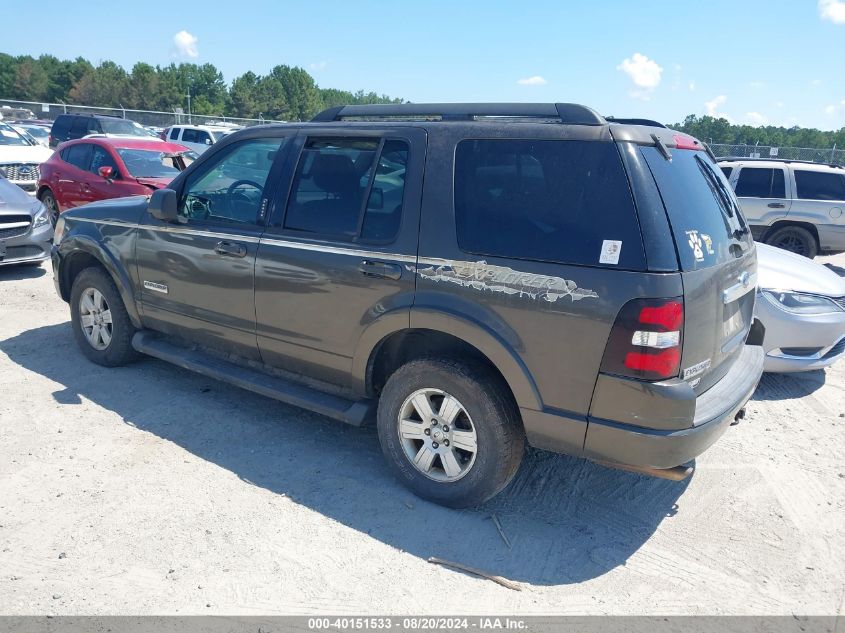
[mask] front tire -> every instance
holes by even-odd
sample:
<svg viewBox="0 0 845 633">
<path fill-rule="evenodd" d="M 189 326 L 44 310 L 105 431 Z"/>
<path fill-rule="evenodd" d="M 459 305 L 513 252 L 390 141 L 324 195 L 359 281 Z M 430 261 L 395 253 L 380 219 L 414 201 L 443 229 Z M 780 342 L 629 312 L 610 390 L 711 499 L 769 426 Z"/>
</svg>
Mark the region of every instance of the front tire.
<svg viewBox="0 0 845 633">
<path fill-rule="evenodd" d="M 40 196 L 41 201 L 47 209 L 48 215 L 52 226 L 55 227 L 60 213 L 58 205 L 54 195 L 50 189 L 45 189 Z"/>
<path fill-rule="evenodd" d="M 806 257 L 813 260 L 818 253 L 818 245 L 815 238 L 811 232 L 803 227 L 793 225 L 779 228 L 766 236 L 765 243 Z"/>
<path fill-rule="evenodd" d="M 110 276 L 101 268 L 92 267 L 84 270 L 75 278 L 72 286 L 70 300 L 72 327 L 78 345 L 85 356 L 94 363 L 108 367 L 114 367 L 126 364 L 136 359 L 138 355 L 132 347 L 131 340 L 136 330 L 132 324 L 118 290 Z"/>
<path fill-rule="evenodd" d="M 456 508 L 478 506 L 505 488 L 516 473 L 523 457 L 525 438 L 515 405 L 505 393 L 501 380 L 484 365 L 457 360 L 428 358 L 409 362 L 392 374 L 382 392 L 378 409 L 378 433 L 382 449 L 396 476 L 418 496 L 443 505 Z"/>
</svg>

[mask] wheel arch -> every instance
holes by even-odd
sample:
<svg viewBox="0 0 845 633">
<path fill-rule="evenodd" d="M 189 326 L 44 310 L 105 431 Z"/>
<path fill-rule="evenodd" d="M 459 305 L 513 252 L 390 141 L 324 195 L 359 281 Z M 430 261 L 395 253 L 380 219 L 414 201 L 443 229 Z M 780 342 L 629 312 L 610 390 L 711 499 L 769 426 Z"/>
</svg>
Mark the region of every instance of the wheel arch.
<svg viewBox="0 0 845 633">
<path fill-rule="evenodd" d="M 71 289 L 75 278 L 86 268 L 98 266 L 106 271 L 115 283 L 133 326 L 138 328 L 142 327 L 134 296 L 130 277 L 120 262 L 98 243 L 87 236 L 77 235 L 68 240 L 63 240 L 60 249 L 62 253 L 57 274 L 60 293 L 63 300 L 69 301 Z"/>
<path fill-rule="evenodd" d="M 434 355 L 469 356 L 486 365 L 499 377 L 518 407 L 542 411 L 542 401 L 537 388 L 524 364 L 512 349 L 489 329 L 466 318 L 433 310 L 415 311 L 410 320 L 406 311 L 403 319 L 385 319 L 380 328 L 371 328 L 364 335 L 353 360 L 353 378 L 356 388 L 370 397 L 376 396 L 391 373 L 403 364 L 415 358 Z"/>
<path fill-rule="evenodd" d="M 767 228 L 763 234 L 761 239 L 764 243 L 768 243 L 767 241 L 772 234 L 778 230 L 792 226 L 799 227 L 809 231 L 814 238 L 816 242 L 817 249 L 820 249 L 820 240 L 817 226 L 812 223 L 786 219 L 782 219 L 777 221 Z"/>
</svg>

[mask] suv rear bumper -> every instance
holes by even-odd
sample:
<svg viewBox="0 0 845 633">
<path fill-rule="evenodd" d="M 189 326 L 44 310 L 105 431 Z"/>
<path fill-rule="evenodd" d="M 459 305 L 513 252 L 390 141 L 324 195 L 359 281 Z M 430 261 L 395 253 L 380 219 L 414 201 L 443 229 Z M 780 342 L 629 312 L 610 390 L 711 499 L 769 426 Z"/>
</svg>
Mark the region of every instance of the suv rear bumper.
<svg viewBox="0 0 845 633">
<path fill-rule="evenodd" d="M 655 468 L 669 468 L 686 463 L 702 453 L 718 439 L 751 397 L 763 373 L 764 355 L 762 347 L 746 345 L 728 373 L 715 385 L 695 400 L 695 414 L 691 427 L 678 430 L 667 430 L 646 428 L 595 418 L 590 418 L 585 439 L 583 456 L 587 458 L 637 466 L 647 466 Z"/>
</svg>

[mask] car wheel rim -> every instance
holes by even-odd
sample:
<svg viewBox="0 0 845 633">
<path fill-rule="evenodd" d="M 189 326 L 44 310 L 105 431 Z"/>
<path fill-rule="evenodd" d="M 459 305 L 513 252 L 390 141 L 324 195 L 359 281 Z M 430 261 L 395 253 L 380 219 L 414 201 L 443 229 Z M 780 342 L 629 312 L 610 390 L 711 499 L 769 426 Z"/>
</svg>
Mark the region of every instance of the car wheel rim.
<svg viewBox="0 0 845 633">
<path fill-rule="evenodd" d="M 414 392 L 405 400 L 400 409 L 397 421 L 398 435 L 406 457 L 417 471 L 430 479 L 440 482 L 454 482 L 465 476 L 473 467 L 477 453 L 477 434 L 473 423 L 464 406 L 453 396 L 439 389 L 425 388 Z"/>
<path fill-rule="evenodd" d="M 805 254 L 806 250 L 804 242 L 800 237 L 792 233 L 790 233 L 783 236 L 776 245 L 778 247 L 801 255 Z"/>
<path fill-rule="evenodd" d="M 53 225 L 55 226 L 58 216 L 57 204 L 56 203 L 52 196 L 48 194 L 44 196 L 42 201 L 47 209 L 47 211 Z"/>
<path fill-rule="evenodd" d="M 111 312 L 108 304 L 103 294 L 95 288 L 88 288 L 81 294 L 79 305 L 80 324 L 87 341 L 95 349 L 101 351 L 108 347 L 112 339 L 113 328 Z"/>
</svg>

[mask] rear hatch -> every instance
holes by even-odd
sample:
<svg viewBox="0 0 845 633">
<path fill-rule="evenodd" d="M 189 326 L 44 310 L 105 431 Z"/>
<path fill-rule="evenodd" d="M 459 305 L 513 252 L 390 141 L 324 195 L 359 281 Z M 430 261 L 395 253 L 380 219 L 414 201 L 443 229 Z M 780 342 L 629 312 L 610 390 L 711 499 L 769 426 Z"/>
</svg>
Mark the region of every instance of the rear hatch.
<svg viewBox="0 0 845 633">
<path fill-rule="evenodd" d="M 641 151 L 658 186 L 674 237 L 684 286 L 684 333 L 680 376 L 692 386 L 697 394 L 706 391 L 726 374 L 741 351 L 751 325 L 755 297 L 756 273 L 756 252 L 749 230 L 730 187 L 722 172 L 702 149 L 686 149 L 649 146 L 640 146 Z"/>
</svg>

